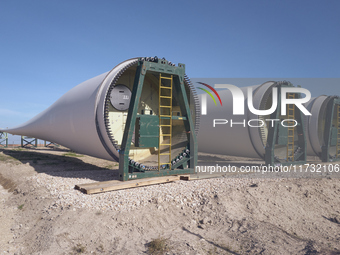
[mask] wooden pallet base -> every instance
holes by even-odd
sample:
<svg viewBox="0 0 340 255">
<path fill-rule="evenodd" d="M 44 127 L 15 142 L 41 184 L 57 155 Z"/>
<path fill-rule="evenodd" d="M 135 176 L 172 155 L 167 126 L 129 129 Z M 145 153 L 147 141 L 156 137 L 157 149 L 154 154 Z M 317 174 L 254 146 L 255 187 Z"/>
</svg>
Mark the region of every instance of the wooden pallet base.
<svg viewBox="0 0 340 255">
<path fill-rule="evenodd" d="M 99 182 L 83 184 L 75 185 L 75 189 L 77 189 L 87 194 L 92 194 L 110 191 L 125 189 L 138 187 L 151 185 L 171 182 L 179 180 L 188 180 L 190 179 L 189 175 L 185 175 L 181 176 L 179 175 L 175 175 L 177 176 L 169 176 L 159 177 L 140 179 L 125 181 L 112 180 L 112 181 Z"/>
</svg>

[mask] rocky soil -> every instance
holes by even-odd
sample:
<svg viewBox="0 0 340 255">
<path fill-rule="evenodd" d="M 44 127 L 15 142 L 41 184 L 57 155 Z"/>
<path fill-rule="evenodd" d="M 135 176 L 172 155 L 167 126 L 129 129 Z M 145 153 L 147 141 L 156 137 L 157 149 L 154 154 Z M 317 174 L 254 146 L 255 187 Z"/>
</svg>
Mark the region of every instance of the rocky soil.
<svg viewBox="0 0 340 255">
<path fill-rule="evenodd" d="M 0 254 L 340 254 L 340 179 L 330 176 L 323 178 L 218 178 L 188 181 L 183 181 L 91 195 L 84 194 L 73 188 L 77 184 L 117 179 L 117 163 L 72 153 L 65 149 L 0 149 Z"/>
</svg>

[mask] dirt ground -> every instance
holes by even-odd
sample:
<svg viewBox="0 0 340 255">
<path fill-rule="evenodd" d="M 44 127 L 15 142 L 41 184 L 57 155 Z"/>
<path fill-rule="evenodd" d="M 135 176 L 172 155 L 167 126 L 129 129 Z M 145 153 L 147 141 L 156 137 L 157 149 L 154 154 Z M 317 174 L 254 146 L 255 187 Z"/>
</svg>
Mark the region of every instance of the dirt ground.
<svg viewBox="0 0 340 255">
<path fill-rule="evenodd" d="M 117 163 L 71 153 L 66 150 L 37 149 L 33 150 L 19 149 L 0 149 L 0 254 L 307 254 L 340 254 L 340 182 L 338 178 L 331 177 L 323 178 L 314 178 L 282 179 L 274 181 L 270 179 L 238 181 L 237 185 L 226 185 L 236 179 L 222 178 L 218 192 L 208 191 L 199 195 L 200 202 L 193 207 L 156 200 L 130 210 L 100 210 L 93 208 L 58 207 L 50 210 L 56 199 L 44 185 L 36 186 L 30 177 L 47 175 L 65 179 L 74 178 L 73 171 L 84 171 L 85 177 L 94 181 L 102 181 L 117 175 Z M 208 182 L 217 182 L 217 179 L 195 181 L 200 189 Z M 132 193 L 138 196 L 139 188 L 134 188 Z M 69 189 L 70 196 L 80 191 Z"/>
</svg>

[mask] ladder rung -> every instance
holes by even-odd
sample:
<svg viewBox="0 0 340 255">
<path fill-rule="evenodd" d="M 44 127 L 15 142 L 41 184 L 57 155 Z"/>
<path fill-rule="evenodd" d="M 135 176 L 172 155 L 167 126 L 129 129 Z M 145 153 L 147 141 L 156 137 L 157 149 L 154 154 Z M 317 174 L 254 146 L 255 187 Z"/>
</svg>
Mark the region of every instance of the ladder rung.
<svg viewBox="0 0 340 255">
<path fill-rule="evenodd" d="M 162 146 L 165 145 L 163 146 L 168 146 L 172 144 L 160 144 L 158 145 Z"/>
<path fill-rule="evenodd" d="M 160 88 L 171 89 L 172 89 L 172 87 L 160 86 Z"/>
<path fill-rule="evenodd" d="M 169 164 L 172 164 L 168 162 L 166 163 L 160 163 L 160 165 L 165 164 L 171 165 Z"/>
<path fill-rule="evenodd" d="M 160 107 L 172 108 L 171 107 L 173 106 L 168 106 L 160 105 Z"/>
<path fill-rule="evenodd" d="M 161 127 L 165 126 L 170 127 L 172 126 L 170 125 L 158 125 Z"/>
<path fill-rule="evenodd" d="M 161 155 L 170 155 L 170 153 L 160 153 L 162 154 L 158 154 Z"/>
<path fill-rule="evenodd" d="M 160 98 L 170 98 L 171 99 L 173 97 L 165 96 L 160 96 Z"/>
<path fill-rule="evenodd" d="M 171 80 L 173 78 L 169 77 L 164 77 L 160 76 L 161 79 L 167 79 Z"/>
<path fill-rule="evenodd" d="M 158 115 L 161 117 L 172 117 L 172 115 Z"/>
<path fill-rule="evenodd" d="M 171 134 L 160 134 L 160 136 L 171 136 Z"/>
</svg>

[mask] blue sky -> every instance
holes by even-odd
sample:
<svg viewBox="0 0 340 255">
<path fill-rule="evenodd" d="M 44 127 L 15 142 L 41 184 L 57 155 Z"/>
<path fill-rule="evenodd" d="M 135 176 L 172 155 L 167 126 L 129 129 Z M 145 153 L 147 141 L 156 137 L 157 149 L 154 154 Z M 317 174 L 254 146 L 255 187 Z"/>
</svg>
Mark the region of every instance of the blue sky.
<svg viewBox="0 0 340 255">
<path fill-rule="evenodd" d="M 0 1 L 0 127 L 12 127 L 28 120 L 48 107 L 66 92 L 81 82 L 112 69 L 115 65 L 129 58 L 141 56 L 153 56 L 164 57 L 173 62 L 186 64 L 186 73 L 193 78 L 210 78 L 291 77 L 296 78 L 303 77 L 340 78 L 340 0 L 317 1 L 313 0 L 298 1 L 294 0 L 278 1 L 267 0 L 181 1 L 86 1 L 82 0 L 58 1 L 33 0 L 29 1 Z M 340 94 L 339 87 L 332 84 L 314 84 L 306 88 L 311 90 L 313 96 L 320 94 Z"/>
</svg>

